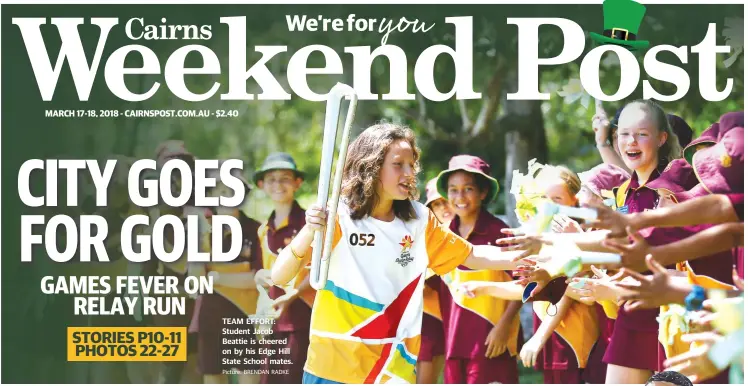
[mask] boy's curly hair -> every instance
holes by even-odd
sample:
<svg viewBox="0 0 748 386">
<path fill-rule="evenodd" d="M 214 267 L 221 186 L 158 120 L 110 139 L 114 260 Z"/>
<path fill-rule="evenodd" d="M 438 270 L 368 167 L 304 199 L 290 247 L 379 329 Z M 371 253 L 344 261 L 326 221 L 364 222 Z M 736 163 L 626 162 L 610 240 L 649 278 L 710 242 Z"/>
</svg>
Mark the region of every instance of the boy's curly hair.
<svg viewBox="0 0 748 386">
<path fill-rule="evenodd" d="M 420 170 L 420 150 L 416 145 L 415 135 L 411 129 L 405 126 L 391 123 L 378 123 L 368 128 L 359 135 L 349 146 L 344 167 L 341 195 L 350 209 L 352 220 L 360 219 L 370 214 L 379 200 L 377 189 L 380 179 L 380 172 L 390 145 L 395 141 L 406 140 L 414 150 L 415 171 L 416 175 Z M 405 221 L 416 219 L 416 212 L 410 200 L 417 200 L 419 193 L 415 184 L 411 187 L 408 200 L 394 200 L 393 205 L 395 216 Z"/>
<path fill-rule="evenodd" d="M 655 382 L 659 382 L 670 383 L 677 386 L 693 386 L 693 384 L 689 378 L 678 372 L 672 371 L 664 371 L 655 374 L 649 378 L 645 386 L 648 386 Z"/>
</svg>

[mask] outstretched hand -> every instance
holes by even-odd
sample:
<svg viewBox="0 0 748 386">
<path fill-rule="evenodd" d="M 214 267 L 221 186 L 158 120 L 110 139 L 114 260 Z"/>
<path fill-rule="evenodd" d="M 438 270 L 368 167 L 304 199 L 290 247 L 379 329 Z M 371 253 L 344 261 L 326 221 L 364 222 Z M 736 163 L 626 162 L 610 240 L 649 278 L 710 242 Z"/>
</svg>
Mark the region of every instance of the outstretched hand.
<svg viewBox="0 0 748 386">
<path fill-rule="evenodd" d="M 688 288 L 684 288 L 677 286 L 666 269 L 655 260 L 651 255 L 646 255 L 646 265 L 653 274 L 648 276 L 625 268 L 625 273 L 634 279 L 639 283 L 619 283 L 618 286 L 630 292 L 620 297 L 627 302 L 624 308 L 628 311 L 656 308 L 660 306 L 675 303 L 682 303 L 689 290 Z"/>
<path fill-rule="evenodd" d="M 682 342 L 691 343 L 697 342 L 701 344 L 695 346 L 689 351 L 669 359 L 665 361 L 666 371 L 675 371 L 680 373 L 687 377 L 693 382 L 698 382 L 712 378 L 721 372 L 711 361 L 708 355 L 710 348 L 717 342 L 725 338 L 713 332 L 705 332 L 707 333 L 688 334 L 681 337 Z"/>
<path fill-rule="evenodd" d="M 645 258 L 650 252 L 651 248 L 647 241 L 639 233 L 634 231 L 632 228 L 627 226 L 626 231 L 629 237 L 633 242 L 629 244 L 625 244 L 612 240 L 604 240 L 602 245 L 613 250 L 621 256 L 621 266 L 632 271 L 642 271 L 646 270 Z"/>
<path fill-rule="evenodd" d="M 496 245 L 500 247 L 502 251 L 524 251 L 514 260 L 516 261 L 524 259 L 530 256 L 538 254 L 543 245 L 550 245 L 551 243 L 547 240 L 543 239 L 542 235 L 528 235 L 518 228 L 506 228 L 501 230 L 502 233 L 514 236 L 498 239 L 496 241 Z"/>
<path fill-rule="evenodd" d="M 625 215 L 603 204 L 595 203 L 591 203 L 585 207 L 588 207 L 597 210 L 597 219 L 585 222 L 581 227 L 586 230 L 595 228 L 598 229 L 606 229 L 612 231 L 606 236 L 609 238 L 618 238 L 627 236 L 626 227 L 633 227 L 630 215 Z"/>
</svg>

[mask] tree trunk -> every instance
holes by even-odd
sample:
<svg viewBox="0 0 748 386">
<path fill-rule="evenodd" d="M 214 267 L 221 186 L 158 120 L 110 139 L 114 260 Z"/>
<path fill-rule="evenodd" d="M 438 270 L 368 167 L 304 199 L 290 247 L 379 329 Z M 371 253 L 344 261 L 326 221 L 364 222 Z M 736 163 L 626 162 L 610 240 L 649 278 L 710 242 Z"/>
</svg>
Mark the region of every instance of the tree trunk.
<svg viewBox="0 0 748 386">
<path fill-rule="evenodd" d="M 517 88 L 516 74 L 509 74 L 502 103 L 505 111 L 499 121 L 499 125 L 505 133 L 505 149 L 506 153 L 505 172 L 505 207 L 510 226 L 517 227 L 519 224 L 514 211 L 516 202 L 510 193 L 513 171 L 518 170 L 523 173 L 527 173 L 527 166 L 529 161 L 535 157 L 539 163 L 547 163 L 548 149 L 541 106 L 541 101 L 527 100 L 506 100 L 506 93 L 516 92 Z"/>
<path fill-rule="evenodd" d="M 505 211 L 508 225 L 518 228 L 519 224 L 514 210 L 516 203 L 513 195 L 509 193 L 511 189 L 513 171 L 518 170 L 523 173 L 527 173 L 527 167 L 529 160 L 536 158 L 539 163 L 547 163 L 548 149 L 541 106 L 541 101 L 506 100 L 506 93 L 516 92 L 517 88 L 516 74 L 509 74 L 506 85 L 502 104 L 505 113 L 499 118 L 499 127 L 505 132 L 505 151 L 506 155 L 505 170 Z M 525 303 L 520 311 L 520 319 L 525 341 L 529 340 L 533 333 L 533 317 L 534 313 L 531 303 Z"/>
</svg>

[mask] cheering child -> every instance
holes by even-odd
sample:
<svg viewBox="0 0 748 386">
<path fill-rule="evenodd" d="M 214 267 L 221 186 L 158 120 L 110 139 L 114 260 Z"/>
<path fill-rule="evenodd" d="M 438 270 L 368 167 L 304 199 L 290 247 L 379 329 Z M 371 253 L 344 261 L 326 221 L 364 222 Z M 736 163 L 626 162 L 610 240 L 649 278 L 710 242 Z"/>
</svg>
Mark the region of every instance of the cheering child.
<svg viewBox="0 0 748 386">
<path fill-rule="evenodd" d="M 258 272 L 256 279 L 257 283 L 268 289 L 270 298 L 274 299 L 273 307 L 275 312 L 279 312 L 279 316 L 273 327 L 272 340 L 284 341 L 290 355 L 274 354 L 269 359 L 287 359 L 283 365 L 266 365 L 267 374 L 263 374 L 263 383 L 287 383 L 296 384 L 301 383 L 303 375 L 303 364 L 306 359 L 309 342 L 309 329 L 312 305 L 315 293 L 309 282 L 308 270 L 301 270 L 295 279 L 287 286 L 275 286 L 270 279 L 270 271 L 279 253 L 305 225 L 305 212 L 294 197 L 303 182 L 304 173 L 298 169 L 295 160 L 287 153 L 273 153 L 266 158 L 260 170 L 255 173 L 255 183 L 269 196 L 273 203 L 273 211 L 266 222 L 259 230 L 259 235 L 262 245 L 264 269 Z M 279 347 L 275 343 L 272 348 Z"/>
<path fill-rule="evenodd" d="M 631 178 L 616 190 L 618 210 L 627 213 L 641 212 L 657 207 L 659 200 L 658 191 L 648 188 L 647 184 L 657 178 L 668 163 L 680 156 L 680 146 L 668 122 L 667 116 L 658 105 L 650 101 L 637 101 L 627 104 L 619 116 L 617 134 L 620 153 L 626 166 L 632 171 Z M 651 310 L 628 312 L 621 308 L 618 314 L 610 344 L 603 359 L 609 365 L 605 383 L 631 383 L 644 384 L 654 372 L 661 370 L 662 365 L 659 352 L 663 350 L 658 340 L 658 310 Z"/>
<path fill-rule="evenodd" d="M 312 258 L 311 245 L 316 231 L 323 232 L 326 225 L 334 227 L 328 275 L 324 288 L 317 292 L 312 310 L 310 341 L 303 383 L 366 383 L 396 381 L 413 383 L 416 379 L 415 366 L 419 351 L 423 305 L 423 288 L 427 267 L 440 276 L 461 265 L 476 269 L 514 269 L 523 253 L 505 252 L 491 245 L 473 245 L 456 235 L 438 221 L 431 211 L 416 201 L 416 177 L 420 152 L 416 146 L 414 134 L 409 128 L 394 124 L 383 123 L 371 126 L 358 136 L 349 147 L 343 172 L 341 197 L 336 216 L 328 219 L 326 208 L 315 206 L 307 210 L 306 225 L 280 254 L 272 269 L 271 278 L 275 284 L 287 284 Z"/>
<path fill-rule="evenodd" d="M 445 383 L 519 383 L 516 358 L 521 345 L 519 315 L 520 301 L 483 297 L 467 297 L 461 292 L 452 290 L 461 283 L 469 281 L 494 282 L 509 282 L 513 280 L 509 272 L 498 270 L 476 270 L 462 265 L 445 276 L 446 287 L 440 294 L 446 332 L 446 359 L 444 379 Z M 437 188 L 441 195 L 447 197 L 456 214 L 449 227 L 452 231 L 474 245 L 495 245 L 496 240 L 505 236 L 500 232 L 509 226 L 490 213 L 485 206 L 498 195 L 499 184 L 490 174 L 490 166 L 480 158 L 468 155 L 459 155 L 450 160 L 448 169 L 441 172 L 437 179 Z"/>
</svg>

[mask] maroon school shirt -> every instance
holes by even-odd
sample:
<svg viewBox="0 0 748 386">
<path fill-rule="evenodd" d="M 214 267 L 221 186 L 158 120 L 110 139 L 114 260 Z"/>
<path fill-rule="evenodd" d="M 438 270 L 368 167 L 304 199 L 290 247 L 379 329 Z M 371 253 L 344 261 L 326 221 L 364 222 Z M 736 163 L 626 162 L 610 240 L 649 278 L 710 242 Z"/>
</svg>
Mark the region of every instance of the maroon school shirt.
<svg viewBox="0 0 748 386">
<path fill-rule="evenodd" d="M 579 366 L 574 351 L 571 347 L 561 336 L 554 332 L 542 348 L 537 358 L 536 362 L 535 369 L 540 371 L 549 370 L 563 370 L 578 369 Z M 542 320 L 533 311 L 534 329 L 536 332 L 542 323 Z"/>
<path fill-rule="evenodd" d="M 732 283 L 733 254 L 731 250 L 726 251 L 702 257 L 688 262 L 695 274 L 707 276 L 728 284 Z M 651 246 L 657 246 L 664 245 L 679 241 L 696 234 L 711 227 L 712 225 L 705 224 L 695 226 L 672 228 L 648 228 L 641 231 L 640 233 Z"/>
<path fill-rule="evenodd" d="M 655 170 L 644 185 L 640 186 L 637 174 L 634 170 L 632 174 L 624 205 L 627 209 L 626 213 L 638 213 L 655 208 L 659 202 L 659 195 L 657 191 L 649 188 L 647 184 L 660 176 L 660 170 Z M 658 330 L 658 323 L 656 319 L 659 314 L 659 309 L 651 309 L 628 312 L 622 306 L 619 311 L 616 323 L 627 330 L 657 332 Z M 644 273 L 644 275 L 652 273 L 648 271 Z M 673 266 L 668 268 L 675 268 Z"/>
<path fill-rule="evenodd" d="M 453 299 L 446 285 L 442 282 L 439 292 L 443 323 L 446 330 L 445 350 L 447 359 L 464 359 L 485 358 L 486 347 L 484 343 L 486 338 L 494 326 L 491 322 L 476 314 L 459 306 Z M 466 240 L 475 245 L 496 245 L 496 240 L 506 237 L 500 230 L 510 227 L 486 210 L 481 210 L 473 230 Z M 455 234 L 459 234 L 460 219 L 456 216 L 450 224 L 450 228 Z M 522 335 L 521 328 L 517 338 L 519 343 Z M 459 266 L 460 269 L 469 270 L 466 266 Z M 522 345 L 518 343 L 518 351 Z M 511 271 L 506 272 L 511 275 Z"/>
<path fill-rule="evenodd" d="M 282 249 L 286 246 L 305 225 L 305 211 L 295 200 L 289 216 L 286 225 L 278 229 L 275 229 L 275 212 L 271 213 L 268 222 L 267 240 L 269 249 L 277 254 Z M 311 314 L 311 308 L 302 300 L 297 298 L 281 316 L 277 321 L 274 329 L 278 331 L 305 331 L 309 330 Z M 269 295 L 273 300 L 285 294 L 285 291 L 279 287 L 270 287 Z M 272 267 L 264 267 L 268 269 Z"/>
</svg>

